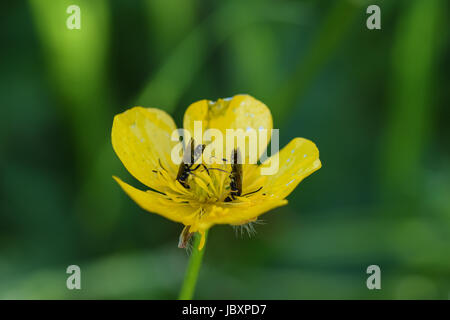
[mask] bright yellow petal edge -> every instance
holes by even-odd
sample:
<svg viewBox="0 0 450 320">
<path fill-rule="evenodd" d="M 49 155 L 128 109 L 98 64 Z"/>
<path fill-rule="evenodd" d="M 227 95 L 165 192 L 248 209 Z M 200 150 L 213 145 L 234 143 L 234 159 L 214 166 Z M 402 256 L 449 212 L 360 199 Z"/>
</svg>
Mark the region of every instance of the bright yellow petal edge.
<svg viewBox="0 0 450 320">
<path fill-rule="evenodd" d="M 189 226 L 190 233 L 199 232 L 202 236 L 198 250 L 202 249 L 205 243 L 204 232 L 215 224 L 241 225 L 254 221 L 262 214 L 273 209 L 287 204 L 286 198 L 304 178 L 321 168 L 318 149 L 314 143 L 307 139 L 295 138 L 278 153 L 279 171 L 269 176 L 261 176 L 260 171 L 274 161 L 275 156 L 270 157 L 261 165 L 243 165 L 244 177 L 243 195 L 262 186 L 259 192 L 241 197 L 231 202 L 224 202 L 230 181 L 227 175 L 220 171 L 196 172 L 196 177 L 190 179 L 191 189 L 185 189 L 176 179 L 177 166 L 172 163 L 170 152 L 177 142 L 172 141 L 171 134 L 176 128 L 174 121 L 166 112 L 153 108 L 135 107 L 115 116 L 111 134 L 113 147 L 120 160 L 133 176 L 151 189 L 144 191 L 135 188 L 116 177 L 112 177 L 128 195 L 144 210 L 158 214 L 173 221 Z M 238 95 L 229 99 L 220 99 L 216 102 L 202 100 L 191 105 L 185 113 L 185 128 L 191 126 L 192 121 L 208 119 L 207 126 L 221 129 L 263 126 L 272 129 L 272 119 L 269 109 L 259 101 L 247 95 Z M 252 114 L 258 114 L 256 121 Z"/>
</svg>

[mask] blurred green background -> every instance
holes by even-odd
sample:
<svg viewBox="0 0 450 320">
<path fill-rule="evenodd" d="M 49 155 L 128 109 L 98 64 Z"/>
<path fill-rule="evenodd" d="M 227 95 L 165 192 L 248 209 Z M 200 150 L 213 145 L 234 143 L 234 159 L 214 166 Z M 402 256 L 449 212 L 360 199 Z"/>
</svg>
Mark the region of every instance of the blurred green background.
<svg viewBox="0 0 450 320">
<path fill-rule="evenodd" d="M 0 298 L 77 299 L 83 298 L 176 299 L 189 256 L 176 245 L 182 226 L 142 210 L 122 192 L 110 176 L 117 175 L 136 186 L 140 186 L 123 167 L 111 148 L 110 135 L 113 116 L 135 105 L 163 108 L 174 116 L 179 126 L 188 104 L 206 97 L 213 100 L 245 92 L 266 103 L 272 110 L 275 128 L 280 128 L 280 146 L 298 136 L 313 140 L 319 147 L 323 168 L 301 183 L 289 197 L 289 205 L 265 214 L 254 238 L 236 236 L 230 226 L 217 226 L 211 229 L 195 298 L 212 299 L 408 299 L 449 298 L 450 292 L 450 82 L 449 4 L 447 0 L 349 1 L 247 1 L 153 0 L 131 1 L 30 0 L 2 3 L 0 26 L 0 97 L 1 107 L 0 128 Z M 81 266 L 82 290 L 67 290 L 65 268 L 72 264 Z M 381 6 L 382 30 L 366 29 L 366 8 L 370 3 Z M 366 268 L 373 263 L 381 267 L 381 290 L 366 289 Z M 81 7 L 81 30 L 66 29 L 67 7 L 73 3 Z"/>
</svg>

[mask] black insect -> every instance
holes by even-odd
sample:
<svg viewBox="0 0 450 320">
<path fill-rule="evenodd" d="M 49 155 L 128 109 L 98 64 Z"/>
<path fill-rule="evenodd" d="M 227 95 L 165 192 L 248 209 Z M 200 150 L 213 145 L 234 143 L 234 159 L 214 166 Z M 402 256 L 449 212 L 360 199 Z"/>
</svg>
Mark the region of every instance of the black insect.
<svg viewBox="0 0 450 320">
<path fill-rule="evenodd" d="M 231 154 L 231 163 L 230 184 L 230 193 L 224 201 L 229 202 L 233 200 L 238 196 L 241 196 L 242 192 L 242 181 L 243 176 L 240 151 L 236 147 Z"/>
<path fill-rule="evenodd" d="M 257 192 L 262 189 L 262 186 L 256 190 L 242 195 L 243 185 L 243 174 L 241 156 L 239 149 L 235 148 L 231 154 L 231 172 L 229 176 L 230 180 L 230 194 L 225 198 L 224 202 L 230 202 L 240 196 L 246 196 Z"/>
<path fill-rule="evenodd" d="M 178 173 L 176 179 L 181 185 L 187 189 L 191 188 L 190 187 L 187 182 L 187 180 L 190 174 L 201 166 L 203 166 L 208 173 L 209 174 L 208 170 L 204 164 L 197 164 L 197 166 L 193 168 L 193 166 L 197 160 L 201 157 L 206 146 L 204 143 L 195 147 L 195 142 L 192 137 L 186 148 L 184 153 L 182 162 L 179 167 Z"/>
</svg>

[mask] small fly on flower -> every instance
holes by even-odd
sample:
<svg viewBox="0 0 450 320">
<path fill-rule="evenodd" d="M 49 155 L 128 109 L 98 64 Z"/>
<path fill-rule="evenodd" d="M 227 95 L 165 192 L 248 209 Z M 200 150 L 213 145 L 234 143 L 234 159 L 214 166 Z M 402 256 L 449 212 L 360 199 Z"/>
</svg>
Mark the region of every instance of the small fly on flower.
<svg viewBox="0 0 450 320">
<path fill-rule="evenodd" d="M 192 137 L 189 142 L 183 155 L 183 159 L 179 167 L 176 179 L 184 188 L 189 189 L 190 187 L 187 181 L 190 175 L 201 166 L 206 170 L 209 175 L 207 167 L 203 164 L 199 164 L 194 168 L 192 169 L 193 166 L 202 155 L 206 145 L 202 144 L 195 147 L 195 141 Z"/>
<path fill-rule="evenodd" d="M 230 195 L 225 198 L 224 202 L 230 202 L 236 199 L 236 197 L 245 196 L 255 193 L 261 190 L 262 186 L 256 190 L 242 195 L 243 185 L 243 174 L 241 156 L 239 148 L 235 148 L 231 154 L 231 172 L 229 177 L 230 179 L 230 191 L 231 189 Z M 222 159 L 225 160 L 227 159 Z"/>
</svg>

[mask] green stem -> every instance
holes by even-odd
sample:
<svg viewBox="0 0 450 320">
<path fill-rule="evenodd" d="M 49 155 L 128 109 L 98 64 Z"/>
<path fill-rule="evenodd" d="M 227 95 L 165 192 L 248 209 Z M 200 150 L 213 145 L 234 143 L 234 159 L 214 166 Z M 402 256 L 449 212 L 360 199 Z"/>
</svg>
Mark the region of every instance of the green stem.
<svg viewBox="0 0 450 320">
<path fill-rule="evenodd" d="M 198 277 L 199 272 L 202 262 L 203 254 L 204 256 L 205 246 L 199 252 L 198 248 L 201 238 L 201 234 L 197 232 L 194 236 L 193 247 L 192 254 L 191 255 L 182 286 L 179 297 L 179 300 L 191 300 L 193 296 Z M 206 246 L 206 242 L 208 231 L 208 229 L 205 233 L 205 244 Z"/>
</svg>

